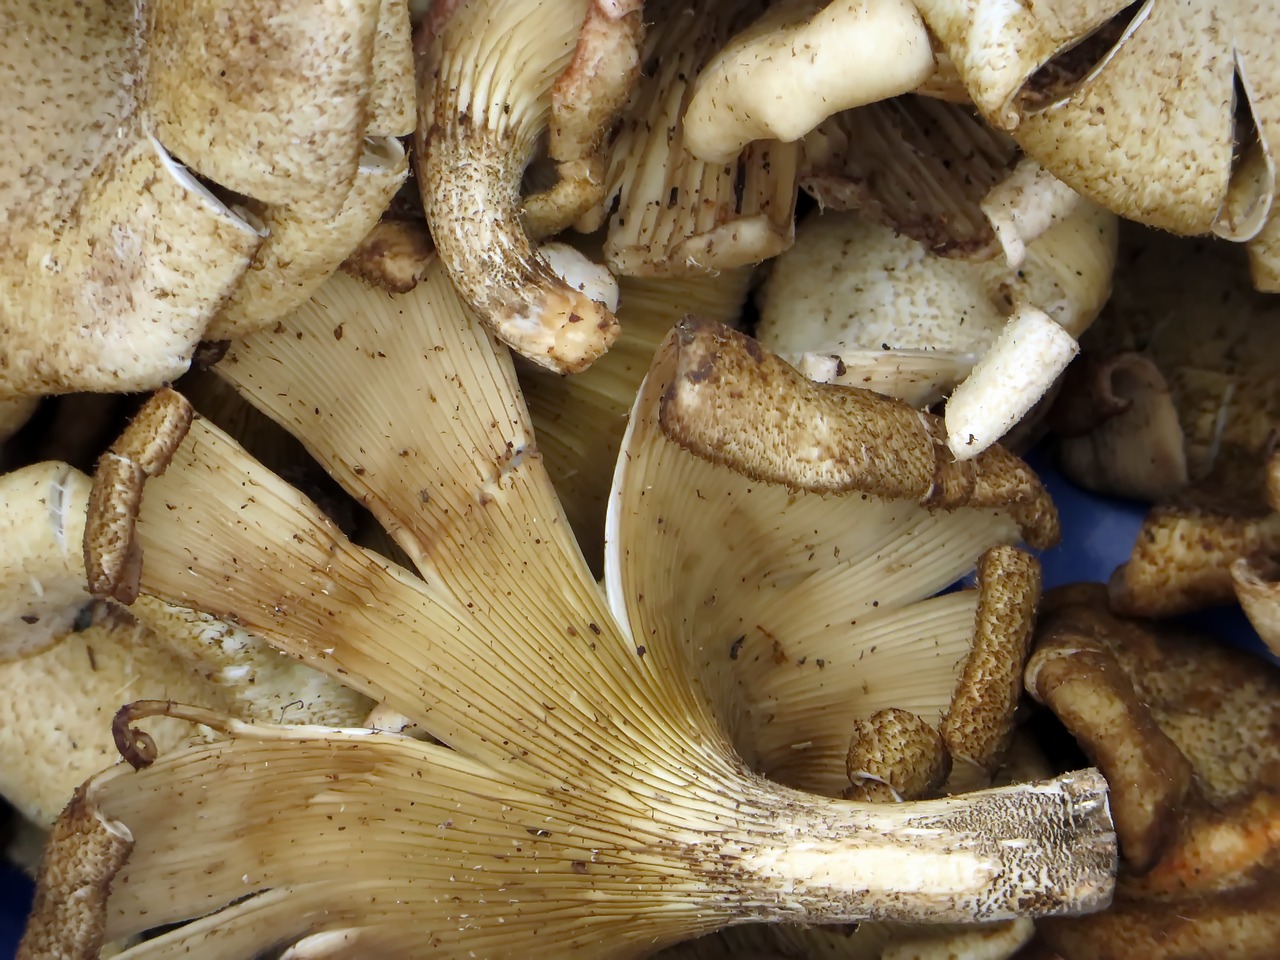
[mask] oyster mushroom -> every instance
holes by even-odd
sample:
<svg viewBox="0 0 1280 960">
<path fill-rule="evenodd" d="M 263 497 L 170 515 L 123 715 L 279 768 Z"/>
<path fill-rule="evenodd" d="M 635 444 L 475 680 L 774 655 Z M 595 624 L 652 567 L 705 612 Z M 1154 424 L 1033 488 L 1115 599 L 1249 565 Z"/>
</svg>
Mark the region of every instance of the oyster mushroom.
<svg viewBox="0 0 1280 960">
<path fill-rule="evenodd" d="M 85 540 L 101 585 L 131 593 L 129 557 L 142 550 L 139 589 L 223 615 L 390 703 L 455 749 L 365 732 L 239 724 L 192 708 L 138 705 L 125 719 L 159 711 L 217 725 L 229 739 L 166 755 L 137 773 L 120 768 L 90 782 L 64 814 L 46 862 L 27 949 L 34 956 L 191 918 L 141 947 L 147 954 L 243 952 L 292 942 L 295 956 L 515 950 L 533 955 L 633 955 L 733 920 L 1005 917 L 1014 912 L 1093 909 L 1106 900 L 1113 852 L 1095 776 L 1086 771 L 1045 783 L 911 805 L 861 805 L 804 795 L 748 774 L 692 684 L 681 650 L 668 622 L 618 624 L 582 561 L 535 450 L 510 363 L 465 309 L 440 269 L 398 301 L 369 290 L 338 341 L 325 330 L 252 338 L 229 357 L 278 364 L 301 342 L 311 369 L 341 369 L 381 389 L 350 392 L 331 376 L 299 378 L 300 395 L 250 392 L 302 435 L 324 422 L 322 460 L 395 533 L 425 577 L 421 580 L 350 544 L 316 509 L 169 393 L 158 395 L 119 446 L 146 453 L 146 490 L 108 464 L 95 480 L 103 506 Z M 942 498 L 993 491 L 1018 475 L 1011 464 L 986 476 L 965 465 L 945 470 Z M 63 892 L 77 862 L 110 884 L 71 904 Z M 682 339 L 674 335 L 660 349 L 655 377 L 681 368 Z M 215 864 L 199 853 L 212 845 L 226 854 Z M 917 831 L 905 844 L 890 824 Z M 1039 516 L 1043 504 L 1027 503 L 1025 520 Z M 459 899 L 439 895 L 447 881 Z"/>
<path fill-rule="evenodd" d="M 1086 196 L 1125 217 L 1182 234 L 1214 233 L 1238 241 L 1250 241 L 1268 225 L 1275 193 L 1274 143 L 1279 120 L 1272 91 L 1275 59 L 1267 39 L 1275 30 L 1272 6 L 1247 2 L 1168 4 L 1154 2 L 1064 3 L 1006 10 L 985 0 L 919 0 L 918 6 L 954 64 L 980 111 L 1055 175 Z M 1277 279 L 1263 268 L 1256 279 L 1273 286 Z"/>
<path fill-rule="evenodd" d="M 0 69 L 12 98 L 13 127 L 24 131 L 4 154 L 0 206 L 7 211 L 0 266 L 0 399 L 82 390 L 126 392 L 158 386 L 185 371 L 200 340 L 245 328 L 250 318 L 223 316 L 252 269 L 266 269 L 285 291 L 299 283 L 286 259 L 294 253 L 310 273 L 335 268 L 345 254 L 316 255 L 296 230 L 288 240 L 284 223 L 304 209 L 312 211 L 311 225 L 344 209 L 359 173 L 371 88 L 379 3 L 302 0 L 283 6 L 246 0 L 230 6 L 153 3 L 141 15 L 127 4 L 11 2 L 0 15 Z M 46 83 L 29 83 L 30 74 L 54 62 L 62 66 Z M 407 17 L 403 4 L 386 3 L 386 10 Z M 357 219 L 338 217 L 352 230 L 364 229 Z"/>
<path fill-rule="evenodd" d="M 128 611 L 95 603 L 86 588 L 82 541 L 91 480 L 64 463 L 44 462 L 0 476 L 0 526 L 13 546 L 0 561 L 0 684 L 22 694 L 6 698 L 0 727 L 13 733 L 0 744 L 0 793 L 33 821 L 48 826 L 79 784 L 117 759 L 110 731 L 112 717 L 125 702 L 140 698 L 199 700 L 245 720 L 353 723 L 368 711 L 368 702 L 340 684 L 298 664 L 229 624 L 142 597 Z M 168 748 L 187 742 L 192 733 L 181 725 L 166 724 L 161 742 Z"/>
<path fill-rule="evenodd" d="M 825 4 L 817 0 L 789 0 L 771 5 L 755 22 L 732 38 L 699 72 L 683 120 L 688 152 L 711 163 L 729 163 L 752 141 L 769 139 L 787 142 L 799 140 L 831 114 L 910 91 L 934 73 L 935 63 L 929 35 L 914 4 L 906 0 L 838 0 Z"/>
<path fill-rule="evenodd" d="M 598 187 L 566 217 L 569 222 L 598 198 L 599 171 L 584 170 L 577 181 L 570 176 L 573 164 L 583 165 L 627 92 L 634 70 L 624 68 L 639 40 L 639 11 L 630 4 L 598 3 L 594 0 L 542 0 L 533 6 L 514 0 L 478 0 L 434 10 L 418 59 L 419 113 L 416 154 L 423 203 L 437 250 L 464 299 L 513 349 L 533 361 L 560 373 L 584 370 L 616 340 L 618 324 L 610 309 L 569 283 L 535 246 L 521 223 L 520 179 L 536 153 L 540 137 L 550 128 L 553 160 L 559 146 L 573 155 L 558 167 L 562 192 L 586 190 L 593 175 Z M 573 269 L 583 266 L 582 255 L 563 247 Z M 511 48 L 513 32 L 521 39 Z"/>
<path fill-rule="evenodd" d="M 694 79 L 731 36 L 765 8 L 761 1 L 720 0 L 692 6 L 672 0 L 654 0 L 644 10 L 654 20 L 641 49 L 645 69 L 624 109 L 612 140 L 602 202 L 577 221 L 577 228 L 589 233 L 608 223 L 603 253 L 613 269 L 623 275 L 706 274 L 756 263 L 784 251 L 793 240 L 799 146 L 771 141 L 755 143 L 727 161 L 707 162 L 696 157 L 685 147 L 682 118 L 693 92 Z"/>
<path fill-rule="evenodd" d="M 1062 599 L 1045 617 L 1026 677 L 1028 690 L 1058 716 L 1109 778 L 1122 858 L 1115 904 L 1096 918 L 1038 921 L 1041 938 L 1067 960 L 1136 956 L 1159 958 L 1260 958 L 1272 955 L 1280 918 L 1277 877 L 1280 866 L 1280 806 L 1276 800 L 1280 762 L 1274 730 L 1280 719 L 1280 674 L 1273 665 L 1194 635 L 1119 618 L 1106 611 L 1106 590 L 1097 586 Z"/>
<path fill-rule="evenodd" d="M 760 340 L 812 373 L 832 369 L 842 383 L 863 383 L 924 404 L 964 383 L 955 412 L 948 411 L 948 442 L 955 456 L 979 454 L 1022 417 L 1049 388 L 1074 351 L 1074 338 L 1090 324 L 1106 300 L 1114 258 L 1115 227 L 1111 215 L 1092 207 L 1083 207 L 1030 244 L 1023 269 L 1014 272 L 1003 261 L 968 262 L 932 256 L 920 243 L 850 212 L 813 215 L 800 226 L 796 246 L 776 260 L 761 296 Z M 1013 369 L 1017 374 L 1018 390 L 1006 389 Z M 974 366 L 990 352 L 991 358 L 975 373 Z"/>
</svg>

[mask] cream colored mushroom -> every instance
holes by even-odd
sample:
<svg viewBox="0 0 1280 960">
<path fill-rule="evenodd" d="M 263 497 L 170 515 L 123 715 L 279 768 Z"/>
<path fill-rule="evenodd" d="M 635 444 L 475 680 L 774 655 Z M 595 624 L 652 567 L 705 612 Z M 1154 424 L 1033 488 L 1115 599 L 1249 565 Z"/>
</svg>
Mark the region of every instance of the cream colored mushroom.
<svg viewBox="0 0 1280 960">
<path fill-rule="evenodd" d="M 1186 235 L 1211 232 L 1242 243 L 1261 236 L 1255 279 L 1264 288 L 1273 290 L 1278 279 L 1265 250 L 1274 245 L 1275 228 L 1269 226 L 1276 188 L 1275 142 L 1280 123 L 1275 94 L 1275 57 L 1268 39 L 1277 29 L 1273 6 L 1251 2 L 1170 4 L 1121 0 L 1088 3 L 1062 2 L 1013 7 L 989 0 L 917 0 L 925 19 L 945 48 L 979 109 L 997 126 L 1008 131 L 1029 154 L 1077 191 L 1128 218 Z"/>
<path fill-rule="evenodd" d="M 687 149 L 696 157 L 712 163 L 729 163 L 753 140 L 797 141 L 834 113 L 910 91 L 934 73 L 935 63 L 929 34 L 914 4 L 906 0 L 786 0 L 770 5 L 758 20 L 732 38 L 700 72 L 683 119 Z"/>
</svg>

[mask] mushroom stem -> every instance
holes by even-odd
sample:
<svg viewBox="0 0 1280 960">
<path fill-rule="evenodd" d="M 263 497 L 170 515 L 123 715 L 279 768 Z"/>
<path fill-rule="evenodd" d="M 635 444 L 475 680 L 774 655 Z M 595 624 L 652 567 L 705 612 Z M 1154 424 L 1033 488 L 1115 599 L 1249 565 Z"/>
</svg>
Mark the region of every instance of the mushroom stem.
<svg viewBox="0 0 1280 960">
<path fill-rule="evenodd" d="M 416 153 L 424 206 L 438 252 L 460 294 L 505 343 L 532 361 L 563 374 L 584 369 L 613 343 L 619 327 L 611 311 L 564 281 L 535 249 L 520 221 L 520 182 L 525 168 L 533 158 L 540 132 L 547 126 L 552 81 L 570 62 L 585 9 L 580 3 L 541 2 L 532 9 L 514 0 L 475 0 L 454 12 L 419 63 L 419 121 Z M 506 49 L 512 29 L 531 37 L 516 50 Z M 537 23 L 535 32 L 520 24 Z"/>
</svg>

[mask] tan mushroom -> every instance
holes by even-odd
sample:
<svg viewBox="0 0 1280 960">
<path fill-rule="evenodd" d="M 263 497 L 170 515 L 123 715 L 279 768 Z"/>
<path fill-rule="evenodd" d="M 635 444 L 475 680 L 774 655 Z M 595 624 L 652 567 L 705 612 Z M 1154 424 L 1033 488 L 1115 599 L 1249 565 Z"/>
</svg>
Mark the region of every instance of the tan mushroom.
<svg viewBox="0 0 1280 960">
<path fill-rule="evenodd" d="M 1200 637 L 1117 618 L 1106 611 L 1106 592 L 1099 586 L 1062 600 L 1046 616 L 1026 675 L 1028 691 L 1048 705 L 1109 778 L 1123 861 L 1115 905 L 1097 917 L 1039 922 L 1042 937 L 1067 960 L 1095 960 L 1125 956 L 1246 960 L 1271 956 L 1280 922 L 1277 875 L 1280 864 L 1280 806 L 1276 799 L 1280 754 L 1273 730 L 1280 721 L 1280 673 L 1263 661 Z"/>
<path fill-rule="evenodd" d="M 634 955 L 738 919 L 846 922 L 857 918 L 1003 919 L 1016 910 L 1093 909 L 1106 900 L 1113 852 L 1093 774 L 912 805 L 860 805 L 786 790 L 746 771 L 698 691 L 673 619 L 616 621 L 581 558 L 535 450 L 511 366 L 438 269 L 399 300 L 368 289 L 354 312 L 333 316 L 345 335 L 291 327 L 251 338 L 231 352 L 247 393 L 293 427 L 350 491 L 359 496 L 415 558 L 422 580 L 352 545 L 309 503 L 169 393 L 158 395 L 118 445 L 128 463 L 105 460 L 94 482 L 99 508 L 87 539 L 94 581 L 114 593 L 158 593 L 224 615 L 412 716 L 452 751 L 397 735 L 235 723 L 196 708 L 139 704 L 121 722 L 157 711 L 215 725 L 230 739 L 165 755 L 138 772 L 118 769 L 90 782 L 64 814 L 43 874 L 27 948 L 34 957 L 177 922 L 134 954 L 244 954 L 292 943 L 295 956 L 517 951 L 534 956 Z M 992 452 L 983 465 L 942 465 L 937 503 L 1006 501 L 1030 479 L 1011 459 Z M 252 365 L 294 367 L 296 394 L 253 385 Z M 896 407 L 892 419 L 915 424 L 930 477 L 939 445 L 914 410 Z M 668 410 L 698 421 L 717 395 L 675 392 Z M 1031 497 L 1008 506 L 1030 530 L 1053 522 L 1044 500 Z M 657 370 L 686 370 L 685 342 L 673 335 L 660 350 Z M 810 423 L 829 391 L 806 387 L 799 421 Z M 65 897 L 84 867 L 94 885 L 85 898 Z M 777 449 L 795 448 L 781 423 L 769 434 Z M 348 391 L 350 377 L 372 389 Z"/>
<path fill-rule="evenodd" d="M 477 0 L 434 8 L 418 59 L 419 109 L 416 155 L 422 197 L 435 245 L 461 295 L 507 344 L 529 359 L 559 373 L 584 370 L 613 343 L 619 329 L 610 308 L 579 290 L 537 249 L 521 221 L 520 181 L 548 129 L 559 180 L 537 217 L 545 230 L 560 227 L 549 220 L 571 221 L 599 198 L 600 165 L 590 159 L 613 113 L 621 106 L 634 76 L 640 21 L 637 6 L 584 0 L 542 0 L 533 6 L 514 0 Z M 564 249 L 576 270 L 586 258 Z"/>
<path fill-rule="evenodd" d="M 682 118 L 693 94 L 694 79 L 731 36 L 765 8 L 762 0 L 723 0 L 691 6 L 672 0 L 656 0 L 645 7 L 646 18 L 653 18 L 642 49 L 646 68 L 621 115 L 619 126 L 610 146 L 610 159 L 602 202 L 577 222 L 578 229 L 591 232 L 608 223 L 604 254 L 616 272 L 626 275 L 704 274 L 760 262 L 786 249 L 793 240 L 799 146 L 771 141 L 755 143 L 727 161 L 707 162 L 696 157 L 686 148 Z"/>
<path fill-rule="evenodd" d="M 130 7 L 105 2 L 40 4 L 14 1 L 0 15 L 0 71 L 6 78 L 13 128 L 25 131 L 5 154 L 0 204 L 8 213 L 0 260 L 0 399 L 80 390 L 131 391 L 167 383 L 186 369 L 199 340 L 227 335 L 299 301 L 283 296 L 289 290 L 305 298 L 307 278 L 335 268 L 378 211 L 334 221 L 323 252 L 286 224 L 306 217 L 311 226 L 345 208 L 353 209 L 372 91 L 375 38 L 381 16 L 406 20 L 397 36 L 407 40 L 407 8 L 395 2 L 306 0 L 279 7 L 246 0 L 225 9 L 161 1 L 139 15 Z M 223 311 L 231 297 L 261 299 L 241 284 L 263 270 L 276 284 L 270 302 Z M 62 65 L 44 83 L 29 82 L 53 63 Z M 363 205 L 376 207 L 377 196 L 364 196 Z"/>
<path fill-rule="evenodd" d="M 947 409 L 948 442 L 955 456 L 975 456 L 1009 430 L 1044 395 L 1075 352 L 1075 339 L 1092 321 L 1106 300 L 1115 253 L 1114 218 L 1097 208 L 1083 207 L 1030 244 L 1023 269 L 1014 272 L 1001 260 L 971 262 L 932 256 L 922 244 L 851 212 L 813 215 L 801 224 L 796 245 L 776 261 L 761 294 L 761 340 L 812 374 L 833 366 L 838 382 L 871 386 L 927 404 L 961 384 L 954 410 Z M 937 355 L 936 366 L 930 370 L 929 356 Z"/>
<path fill-rule="evenodd" d="M 914 4 L 906 0 L 834 0 L 789 0 L 771 5 L 755 22 L 732 38 L 698 74 L 693 94 L 683 116 L 687 148 L 694 156 L 712 163 L 730 163 L 753 140 L 791 142 L 800 139 L 831 114 L 910 91 L 934 73 L 935 64 L 929 35 Z"/>
<path fill-rule="evenodd" d="M 1236 241 L 1250 241 L 1269 224 L 1276 186 L 1275 140 L 1280 121 L 1275 104 L 1275 58 L 1268 39 L 1276 28 L 1272 5 L 1248 2 L 1172 4 L 1119 0 L 1091 3 L 1062 2 L 1008 9 L 991 0 L 918 0 L 919 9 L 951 58 L 978 108 L 997 126 L 1008 131 L 1031 156 L 1079 192 L 1127 218 L 1183 234 L 1215 233 Z M 1278 282 L 1265 254 L 1255 259 L 1256 281 L 1269 290 Z"/>
</svg>

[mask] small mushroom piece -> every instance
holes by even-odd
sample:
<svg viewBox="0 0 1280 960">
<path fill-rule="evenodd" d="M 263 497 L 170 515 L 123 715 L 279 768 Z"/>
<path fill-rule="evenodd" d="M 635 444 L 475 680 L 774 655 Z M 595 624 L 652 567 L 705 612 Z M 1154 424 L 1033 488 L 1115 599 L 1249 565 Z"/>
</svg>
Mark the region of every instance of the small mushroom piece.
<svg viewBox="0 0 1280 960">
<path fill-rule="evenodd" d="M 1048 418 L 1057 438 L 1058 463 L 1072 479 L 1093 491 L 1145 500 L 1162 500 L 1187 487 L 1188 467 L 1183 431 L 1168 384 L 1152 359 L 1139 353 L 1127 352 L 1107 355 L 1087 354 L 1068 371 Z"/>
<path fill-rule="evenodd" d="M 1027 243 L 1039 236 L 1053 224 L 1068 216 L 1082 201 L 1081 196 L 1030 158 L 1023 158 L 1007 178 L 995 185 L 982 200 L 980 205 L 991 224 L 1009 265 L 1014 268 L 1020 267 L 1025 260 Z"/>
<path fill-rule="evenodd" d="M 1041 311 L 1033 308 L 1019 307 L 962 383 L 957 385 L 947 403 L 946 418 L 949 448 L 958 459 L 964 459 L 988 447 L 1006 434 L 1028 414 L 1065 370 L 1080 349 L 1078 343 L 1063 327 Z"/>
<path fill-rule="evenodd" d="M 342 264 L 342 269 L 350 275 L 392 293 L 407 293 L 426 276 L 427 268 L 434 255 L 434 245 L 424 223 L 395 219 L 384 219 L 374 226 Z"/>
<path fill-rule="evenodd" d="M 1276 578 L 1280 571 L 1276 572 L 1271 579 L 1264 577 L 1248 560 L 1241 558 L 1231 563 L 1230 572 L 1235 596 L 1258 634 L 1275 655 L 1280 656 L 1280 584 Z"/>
<path fill-rule="evenodd" d="M 936 728 L 914 713 L 896 708 L 877 711 L 868 718 L 856 721 L 846 760 L 846 772 L 852 785 L 843 792 L 844 798 L 866 802 L 897 802 L 925 797 L 943 785 L 949 772 L 950 759 Z"/>
<path fill-rule="evenodd" d="M 1159 500 L 1169 496 L 1170 476 L 1189 485 L 1208 483 L 1237 499 L 1256 500 L 1260 469 L 1269 452 L 1280 409 L 1280 310 L 1276 298 L 1250 290 L 1244 253 L 1234 245 L 1212 238 L 1179 238 L 1126 223 L 1122 238 L 1112 297 L 1104 311 L 1104 321 L 1094 325 L 1083 339 L 1085 353 L 1100 356 L 1105 376 L 1107 358 L 1137 353 L 1148 365 L 1126 356 L 1107 382 L 1077 384 L 1098 393 L 1102 403 L 1109 406 L 1108 392 L 1134 396 L 1136 424 L 1126 431 L 1124 418 L 1117 418 L 1114 446 L 1107 457 L 1125 459 L 1134 470 L 1145 453 L 1126 457 L 1124 450 L 1148 451 L 1157 459 L 1149 473 Z M 1174 457 L 1178 445 L 1167 404 L 1173 405 L 1186 464 L 1179 468 Z M 1063 389 L 1063 401 L 1073 403 L 1074 390 Z M 1088 486 L 1088 475 L 1074 475 Z"/>
<path fill-rule="evenodd" d="M 1259 575 L 1272 578 L 1280 574 L 1280 514 L 1242 504 L 1221 502 L 1213 507 L 1191 503 L 1157 506 L 1146 517 L 1129 559 L 1112 573 L 1109 585 L 1112 607 L 1116 612 L 1133 616 L 1166 617 L 1232 601 L 1236 597 L 1232 571 L 1234 562 L 1243 560 L 1251 564 Z"/>
<path fill-rule="evenodd" d="M 546 466 L 574 532 L 594 572 L 600 573 L 607 497 L 629 412 L 656 348 L 685 311 L 728 325 L 736 324 L 747 296 L 751 270 L 740 268 L 711 275 L 661 278 L 619 277 L 619 318 L 623 330 L 611 350 L 588 370 L 570 377 L 559 376 L 529 364 L 517 364 L 525 399 Z"/>
<path fill-rule="evenodd" d="M 92 599 L 85 587 L 81 544 L 84 526 L 84 504 L 89 492 L 90 480 L 65 463 L 44 461 L 0 476 L 0 527 L 7 545 L 0 566 L 0 663 L 37 654 L 71 631 Z"/>
<path fill-rule="evenodd" d="M 437 251 L 464 299 L 507 345 L 534 362 L 561 373 L 582 371 L 607 350 L 617 337 L 618 324 L 610 309 L 565 281 L 539 251 L 520 222 L 520 182 L 550 122 L 554 84 L 572 65 L 594 0 L 541 0 L 533 7 L 518 0 L 474 0 L 441 14 L 418 57 L 419 115 L 414 154 L 424 206 Z M 523 38 L 519 50 L 508 49 L 513 30 Z M 534 31 L 521 26 L 536 22 Z"/>
<path fill-rule="evenodd" d="M 977 454 L 1021 419 L 1049 389 L 1074 349 L 1074 338 L 1087 328 L 1106 300 L 1115 250 L 1114 218 L 1092 207 L 1082 207 L 1030 244 L 1024 268 L 1014 272 L 1002 261 L 971 262 L 932 256 L 921 244 L 850 212 L 812 215 L 801 224 L 795 247 L 778 258 L 761 293 L 759 335 L 764 345 L 810 368 L 832 368 L 845 383 L 866 368 L 865 351 L 908 351 L 913 376 L 879 377 L 874 371 L 860 374 L 868 386 L 878 381 L 909 397 L 927 399 L 966 383 L 955 411 L 947 413 L 956 452 Z M 938 368 L 930 371 L 922 351 L 938 353 Z M 1020 388 L 1008 390 L 1009 370 L 1019 371 Z M 965 368 L 961 358 L 975 356 L 981 369 Z M 981 358 L 995 350 L 987 366 Z"/>
<path fill-rule="evenodd" d="M 39 402 L 38 397 L 19 397 L 17 398 L 0 400 L 0 445 L 4 444 L 7 440 L 20 430 L 35 412 Z"/>
<path fill-rule="evenodd" d="M 578 229 L 591 233 L 608 221 L 604 252 L 609 266 L 622 275 L 706 274 L 760 262 L 786 249 L 793 241 L 799 145 L 767 141 L 754 143 L 726 162 L 704 162 L 686 149 L 682 117 L 691 97 L 696 76 L 732 35 L 765 8 L 761 0 L 723 0 L 690 6 L 677 0 L 655 0 L 644 8 L 652 24 L 645 37 L 642 55 L 646 68 L 621 115 L 619 126 L 610 146 L 610 159 L 602 202 L 577 222 Z"/>
<path fill-rule="evenodd" d="M 1101 960 L 1116 956 L 1256 960 L 1271 956 L 1280 920 L 1276 867 L 1280 860 L 1280 804 L 1276 799 L 1280 753 L 1274 732 L 1280 720 L 1280 670 L 1264 660 L 1173 628 L 1119 618 L 1107 611 L 1105 591 L 1097 586 L 1060 599 L 1054 597 L 1028 671 L 1028 688 L 1038 688 L 1088 753 L 1097 755 L 1108 776 L 1123 856 L 1115 903 L 1099 916 L 1037 922 L 1041 938 L 1067 960 Z M 1156 841 L 1147 860 L 1131 853 L 1134 830 Z"/>
<path fill-rule="evenodd" d="M 1111 800 L 1123 856 L 1129 869 L 1139 874 L 1149 871 L 1171 844 L 1179 810 L 1192 783 L 1192 764 L 1162 730 L 1105 641 L 1098 638 L 1099 623 L 1076 607 L 1057 610 L 1047 618 L 1026 671 L 1026 690 L 1048 706 L 1065 725 L 1114 786 Z"/>
<path fill-rule="evenodd" d="M 711 163 L 731 163 L 752 140 L 797 141 L 831 114 L 910 91 L 934 73 L 935 64 L 929 35 L 914 4 L 905 0 L 833 0 L 787 0 L 771 5 L 753 24 L 735 36 L 701 69 L 683 117 L 686 147 L 694 156 Z"/>
</svg>

